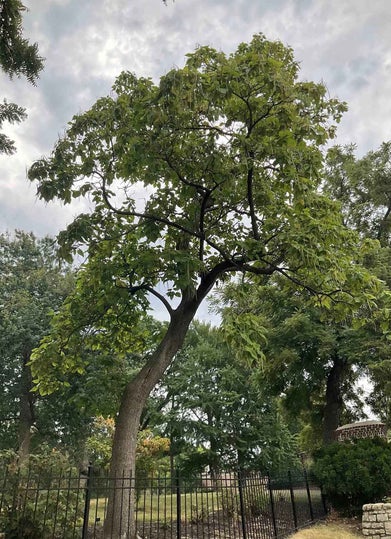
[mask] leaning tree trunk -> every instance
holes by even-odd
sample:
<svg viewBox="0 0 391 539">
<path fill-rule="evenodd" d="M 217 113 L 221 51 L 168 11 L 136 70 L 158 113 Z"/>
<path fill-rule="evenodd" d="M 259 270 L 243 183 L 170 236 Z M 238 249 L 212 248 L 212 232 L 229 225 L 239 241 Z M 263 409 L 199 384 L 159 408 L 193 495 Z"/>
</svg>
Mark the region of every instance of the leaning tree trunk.
<svg viewBox="0 0 391 539">
<path fill-rule="evenodd" d="M 334 431 L 338 428 L 343 405 L 343 401 L 342 386 L 345 378 L 347 362 L 336 353 L 333 358 L 333 364 L 327 378 L 326 393 L 326 402 L 324 410 L 323 425 L 323 442 L 326 446 L 334 441 Z"/>
<path fill-rule="evenodd" d="M 201 301 L 194 296 L 188 300 L 184 299 L 176 310 L 171 314 L 171 320 L 166 333 L 159 346 L 135 378 L 131 380 L 125 388 L 116 422 L 111 465 L 110 470 L 110 488 L 107 512 L 104 527 L 104 537 L 112 539 L 132 539 L 137 536 L 134 524 L 134 488 L 135 466 L 137 436 L 140 419 L 144 406 L 150 393 L 160 379 L 164 372 L 183 343 L 189 326 Z M 133 482 L 130 481 L 129 477 L 133 477 Z"/>
</svg>

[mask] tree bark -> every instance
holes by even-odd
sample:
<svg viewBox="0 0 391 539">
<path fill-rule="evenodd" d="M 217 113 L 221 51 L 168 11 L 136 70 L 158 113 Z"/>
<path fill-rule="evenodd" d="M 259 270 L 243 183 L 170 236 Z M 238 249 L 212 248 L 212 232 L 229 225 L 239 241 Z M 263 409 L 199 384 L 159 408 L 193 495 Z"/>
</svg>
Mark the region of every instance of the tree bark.
<svg viewBox="0 0 391 539">
<path fill-rule="evenodd" d="M 31 372 L 30 368 L 27 364 L 30 358 L 29 353 L 24 353 L 23 360 L 20 386 L 19 407 L 19 417 L 18 440 L 18 451 L 19 463 L 22 464 L 29 458 L 32 435 L 32 429 L 35 422 L 34 405 L 34 399 L 31 391 L 33 386 Z"/>
<path fill-rule="evenodd" d="M 209 442 L 211 458 L 209 465 L 210 469 L 211 478 L 213 482 L 215 482 L 219 472 L 219 468 L 217 460 L 218 444 L 216 437 L 212 434 L 214 431 L 214 417 L 210 409 L 206 411 L 207 418 L 207 422 L 209 429 L 210 434 L 209 438 Z"/>
<path fill-rule="evenodd" d="M 342 386 L 346 373 L 347 362 L 336 353 L 333 358 L 333 363 L 327 379 L 326 392 L 326 402 L 324 410 L 323 423 L 323 442 L 326 446 L 334 441 L 334 431 L 338 428 L 340 420 L 343 404 Z"/>
<path fill-rule="evenodd" d="M 138 535 L 134 527 L 134 488 L 135 466 L 137 436 L 141 415 L 148 396 L 170 364 L 176 353 L 183 344 L 188 328 L 205 294 L 200 298 L 195 294 L 189 298 L 184 298 L 176 310 L 172 312 L 171 319 L 166 333 L 158 347 L 138 374 L 127 385 L 124 392 L 116 422 L 110 473 L 110 488 L 107 512 L 104 527 L 104 537 L 112 539 L 132 539 Z"/>
</svg>

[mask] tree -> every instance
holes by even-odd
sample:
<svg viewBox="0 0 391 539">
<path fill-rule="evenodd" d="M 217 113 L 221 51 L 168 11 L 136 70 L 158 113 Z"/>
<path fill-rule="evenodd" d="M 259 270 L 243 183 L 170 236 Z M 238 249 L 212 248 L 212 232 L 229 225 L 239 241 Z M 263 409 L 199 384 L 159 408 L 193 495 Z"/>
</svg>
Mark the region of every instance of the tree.
<svg viewBox="0 0 391 539">
<path fill-rule="evenodd" d="M 313 430 L 318 431 L 321 437 L 316 443 L 331 443 L 334 431 L 343 421 L 350 422 L 363 412 L 363 403 L 354 387 L 354 382 L 370 369 L 376 380 L 375 390 L 370 399 L 372 404 L 385 412 L 388 399 L 385 391 L 387 387 L 385 372 L 389 369 L 389 344 L 382 331 L 388 326 L 387 316 L 388 308 L 382 311 L 383 320 L 369 311 L 365 322 L 365 309 L 360 316 L 337 320 L 320 306 L 311 305 L 305 292 L 293 294 L 285 288 L 281 279 L 274 279 L 259 290 L 251 283 L 226 290 L 224 298 L 231 303 L 229 309 L 225 308 L 225 325 L 232 313 L 237 327 L 241 318 L 250 313 L 257 314 L 260 331 L 268 337 L 264 348 L 266 376 L 277 394 L 283 392 L 286 408 L 297 417 L 304 413 Z M 369 270 L 390 285 L 389 215 L 391 210 L 389 180 L 390 144 L 383 143 L 379 150 L 369 153 L 358 161 L 354 155 L 355 149 L 353 145 L 331 148 L 328 152 L 323 175 L 322 190 L 340 204 L 345 226 L 357 231 L 364 242 L 369 238 L 377 241 L 365 254 L 361 261 Z M 377 393 L 381 402 L 375 405 Z M 379 308 L 381 300 L 377 298 Z"/>
<path fill-rule="evenodd" d="M 285 287 L 282 280 L 273 278 L 261 286 L 249 282 L 227 287 L 221 292 L 220 302 L 224 328 L 234 320 L 236 331 L 240 332 L 242 320 L 250 316 L 256 319 L 258 336 L 263 339 L 262 364 L 264 381 L 270 393 L 281 398 L 289 417 L 300 427 L 303 420 L 308 435 L 308 425 L 317 437 L 315 445 L 332 443 L 335 429 L 341 424 L 342 418 L 349 423 L 362 411 L 363 405 L 354 384 L 367 368 L 369 362 L 373 360 L 375 339 L 379 343 L 385 340 L 380 329 L 380 324 L 373 312 L 364 308 L 353 316 L 347 316 L 343 321 L 334 319 L 332 310 L 314 304 L 306 291 L 293 292 Z M 228 327 L 226 331 L 229 339 L 233 330 Z M 243 354 L 250 356 L 251 351 L 243 350 Z M 255 349 L 254 358 L 260 353 Z"/>
<path fill-rule="evenodd" d="M 156 409 L 163 409 L 148 425 L 154 425 L 171 439 L 171 447 L 178 459 L 177 465 L 183 461 L 188 469 L 192 463 L 202 472 L 207 464 L 212 474 L 222 470 L 233 469 L 272 471 L 292 467 L 297 459 L 297 447 L 294 439 L 279 414 L 277 400 L 262 387 L 258 370 L 237 359 L 227 345 L 219 329 L 195 322 L 190 329 L 184 345 L 159 386 L 154 400 Z"/>
<path fill-rule="evenodd" d="M 391 157 L 391 142 L 383 142 L 378 150 L 369 152 L 360 159 L 355 158 L 355 145 L 335 146 L 328 151 L 325 167 L 325 191 L 341 203 L 346 223 L 350 227 L 356 229 L 362 236 L 377 239 L 383 248 L 390 246 L 391 234 L 391 171 L 390 167 Z"/>
<path fill-rule="evenodd" d="M 137 430 L 144 403 L 183 343 L 187 330 L 198 308 L 218 280 L 228 279 L 231 274 L 248 272 L 258 276 L 280 273 L 296 285 L 304 284 L 312 293 L 338 302 L 341 317 L 348 307 L 361 304 L 367 285 L 380 286 L 351 260 L 357 248 L 357 236 L 344 228 L 336 204 L 317 192 L 322 155 L 320 148 L 335 133 L 335 125 L 346 106 L 328 97 L 324 85 L 298 81 L 298 66 L 290 49 L 257 34 L 249 44 L 242 44 L 229 56 L 205 46 L 188 55 L 185 67 L 168 72 L 157 85 L 151 80 L 123 72 L 114 84 L 112 96 L 100 99 L 88 112 L 75 116 L 50 157 L 35 162 L 29 172 L 29 179 L 38 182 L 38 195 L 46 200 L 59 199 L 66 203 L 85 195 L 95 204 L 91 214 L 81 214 L 59 237 L 63 255 L 68 257 L 83 244 L 88 246 L 89 259 L 80 274 L 76 291 L 54 319 L 52 332 L 33 357 L 33 367 L 40 391 L 51 391 L 57 384 L 50 375 L 51 364 L 56 372 L 83 370 L 83 361 L 78 354 L 80 340 L 95 336 L 102 345 L 105 338 L 120 347 L 138 345 L 137 323 L 143 317 L 153 295 L 166 309 L 170 320 L 160 342 L 125 389 L 116 422 L 112 462 L 112 476 L 120 477 L 124 470 L 134 469 Z M 106 536 L 125 537 L 133 515 L 109 501 Z M 136 188 L 144 186 L 144 194 L 136 199 Z"/>
<path fill-rule="evenodd" d="M 0 397 L 2 447 L 18 447 L 20 459 L 26 458 L 29 452 L 32 434 L 39 424 L 37 416 L 37 401 L 32 392 L 32 379 L 29 363 L 32 350 L 38 345 L 40 340 L 49 329 L 50 312 L 58 308 L 71 288 L 71 275 L 67 269 L 62 270 L 57 266 L 54 242 L 48 238 L 37 240 L 33 234 L 17 231 L 14 235 L 0 234 L 0 355 L 1 359 L 0 378 L 3 390 Z"/>
<path fill-rule="evenodd" d="M 361 236 L 373 238 L 379 242 L 380 246 L 366 257 L 365 264 L 376 275 L 386 283 L 389 289 L 391 285 L 390 263 L 391 259 L 391 181 L 391 142 L 383 142 L 377 150 L 371 151 L 358 160 L 356 157 L 354 144 L 343 147 L 337 146 L 330 149 L 327 155 L 325 171 L 325 190 L 340 201 L 347 225 L 357 230 Z M 388 423 L 390 419 L 390 391 L 389 382 L 390 363 L 389 341 L 380 337 L 379 332 L 373 335 L 365 348 L 370 375 L 374 385 L 373 390 L 369 398 L 369 402 L 376 414 Z M 381 328 L 387 326 L 390 312 L 386 310 L 380 324 Z"/>
<path fill-rule="evenodd" d="M 2 0 L 0 7 L 0 66 L 4 72 L 12 78 L 14 76 L 25 76 L 30 83 L 35 84 L 40 72 L 43 67 L 43 60 L 39 55 L 37 43 L 31 44 L 22 34 L 23 30 L 22 23 L 22 14 L 26 9 L 24 5 L 18 0 Z M 26 118 L 25 109 L 13 103 L 9 103 L 5 100 L 0 105 L 0 129 L 5 121 L 12 123 L 18 123 Z M 15 152 L 15 143 L 2 133 L 0 133 L 0 153 L 11 154 Z"/>
</svg>

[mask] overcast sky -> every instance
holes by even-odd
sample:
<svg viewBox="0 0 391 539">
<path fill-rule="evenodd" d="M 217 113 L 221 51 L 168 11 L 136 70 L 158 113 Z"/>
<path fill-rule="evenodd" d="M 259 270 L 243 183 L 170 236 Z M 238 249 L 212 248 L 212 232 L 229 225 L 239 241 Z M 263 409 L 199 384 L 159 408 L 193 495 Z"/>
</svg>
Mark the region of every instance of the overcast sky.
<svg viewBox="0 0 391 539">
<path fill-rule="evenodd" d="M 348 102 L 349 108 L 339 128 L 337 144 L 356 142 L 359 155 L 376 148 L 384 141 L 390 139 L 391 115 L 391 0 L 184 0 L 168 1 L 166 6 L 159 0 L 24 0 L 29 11 L 24 20 L 26 38 L 38 42 L 41 55 L 46 58 L 44 71 L 35 88 L 23 80 L 10 80 L 0 74 L 0 96 L 26 107 L 29 119 L 18 126 L 5 126 L 5 131 L 16 140 L 18 151 L 14 156 L 0 156 L 0 231 L 18 228 L 41 235 L 54 235 L 71 220 L 76 210 L 54 204 L 44 205 L 35 198 L 36 187 L 26 180 L 26 170 L 35 159 L 48 154 L 74 114 L 85 110 L 100 96 L 107 95 L 116 76 L 124 69 L 140 75 L 158 78 L 174 66 L 183 66 L 185 54 L 201 43 L 230 52 L 241 42 L 250 40 L 253 34 L 263 32 L 268 39 L 278 39 L 292 47 L 301 66 L 301 79 L 325 82 L 330 95 Z"/>
</svg>

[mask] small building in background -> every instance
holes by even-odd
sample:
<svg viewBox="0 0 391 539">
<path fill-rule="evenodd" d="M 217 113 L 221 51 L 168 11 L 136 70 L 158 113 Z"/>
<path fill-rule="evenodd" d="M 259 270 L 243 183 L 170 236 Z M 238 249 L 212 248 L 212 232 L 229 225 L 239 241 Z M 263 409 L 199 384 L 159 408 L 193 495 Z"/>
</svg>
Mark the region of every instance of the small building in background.
<svg viewBox="0 0 391 539">
<path fill-rule="evenodd" d="M 355 439 L 381 437 L 379 438 L 387 439 L 387 428 L 385 424 L 379 421 L 370 420 L 368 421 L 362 421 L 344 425 L 339 427 L 335 430 L 335 441 L 343 441 Z"/>
</svg>

